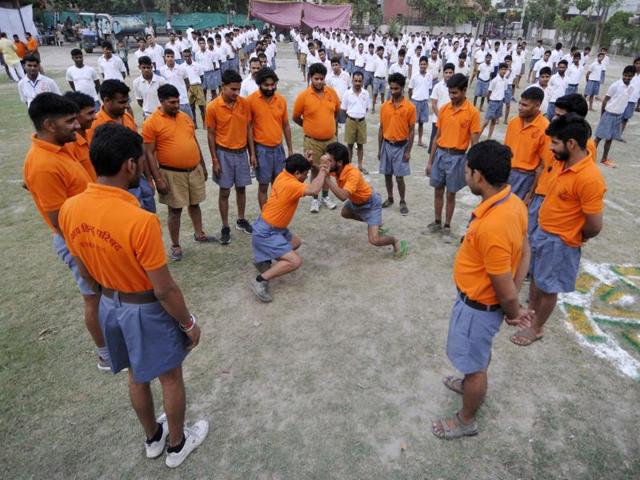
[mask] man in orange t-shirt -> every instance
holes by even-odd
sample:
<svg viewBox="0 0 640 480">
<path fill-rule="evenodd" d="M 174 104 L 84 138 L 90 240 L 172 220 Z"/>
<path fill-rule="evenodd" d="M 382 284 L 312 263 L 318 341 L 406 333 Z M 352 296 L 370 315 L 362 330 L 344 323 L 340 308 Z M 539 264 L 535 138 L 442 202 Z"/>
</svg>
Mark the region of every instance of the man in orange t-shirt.
<svg viewBox="0 0 640 480">
<path fill-rule="evenodd" d="M 540 208 L 537 227 L 531 234 L 531 278 L 529 307 L 535 311 L 535 318 L 531 327 L 520 330 L 510 340 L 517 345 L 527 346 L 543 337 L 543 327 L 556 306 L 558 293 L 574 292 L 579 268 L 582 244 L 599 234 L 603 226 L 604 197 L 607 185 L 586 144 L 592 132 L 589 123 L 582 117 L 574 113 L 569 113 L 553 120 L 545 133 L 551 138 L 551 147 L 555 160 L 551 166 L 552 181 Z"/>
<path fill-rule="evenodd" d="M 76 119 L 78 109 L 74 103 L 57 94 L 46 92 L 36 96 L 29 107 L 29 115 L 37 131 L 32 138 L 32 145 L 25 159 L 23 174 L 25 186 L 32 196 L 40 215 L 53 232 L 53 242 L 57 255 L 70 269 L 83 297 L 85 324 L 98 350 L 98 369 L 109 370 L 111 366 L 108 353 L 98 321 L 98 299 L 91 287 L 81 276 L 77 265 L 70 253 L 64 239 L 60 234 L 58 222 L 59 211 L 66 199 L 83 192 L 93 180 L 77 159 L 69 153 L 65 146 L 75 140 L 80 127 Z"/>
<path fill-rule="evenodd" d="M 159 108 L 144 121 L 142 132 L 148 164 L 158 190 L 160 203 L 168 205 L 167 223 L 171 241 L 171 259 L 177 261 L 182 259 L 183 253 L 179 239 L 181 212 L 186 206 L 194 228 L 194 241 L 199 242 L 207 242 L 218 241 L 215 237 L 206 235 L 203 230 L 201 209 L 199 205 L 206 199 L 205 191 L 207 172 L 201 150 L 195 135 L 195 126 L 190 116 L 180 110 L 180 94 L 177 88 L 169 83 L 158 88 Z"/>
<path fill-rule="evenodd" d="M 93 133 L 97 127 L 106 123 L 117 123 L 126 127 L 137 133 L 137 126 L 133 117 L 129 112 L 129 88 L 123 81 L 112 79 L 103 81 L 100 87 L 100 95 L 103 105 L 97 113 L 96 118 L 91 127 L 87 132 L 87 140 L 91 143 Z M 139 186 L 131 192 L 140 202 L 142 208 L 153 213 L 157 212 L 154 196 L 154 188 L 146 158 L 143 162 L 143 174 Z"/>
<path fill-rule="evenodd" d="M 327 72 L 326 66 L 320 63 L 313 63 L 308 70 L 310 85 L 298 95 L 294 104 L 292 116 L 295 123 L 303 128 L 304 135 L 303 146 L 303 152 L 312 152 L 312 163 L 311 178 L 314 179 L 318 171 L 320 160 L 326 146 L 336 140 L 336 120 L 340 110 L 340 102 L 338 94 L 330 87 L 326 85 L 325 80 Z M 328 197 L 328 190 L 323 189 L 321 199 L 314 197 L 311 202 L 310 213 L 318 213 L 322 204 L 332 211 L 338 206 Z"/>
<path fill-rule="evenodd" d="M 202 419 L 189 427 L 185 426 L 186 401 L 182 365 L 189 351 L 199 344 L 200 329 L 186 305 L 181 291 L 171 276 L 167 265 L 159 220 L 156 215 L 139 208 L 136 198 L 126 191 L 135 188 L 139 182 L 144 155 L 141 137 L 136 133 L 112 121 L 96 129 L 91 148 L 91 155 L 98 177 L 97 183 L 90 184 L 86 191 L 65 202 L 60 212 L 60 227 L 83 276 L 100 294 L 100 323 L 112 361 L 111 369 L 115 373 L 128 368 L 130 400 L 147 437 L 144 443 L 147 458 L 158 458 L 167 447 L 166 465 L 173 468 L 179 466 L 204 440 L 208 432 L 208 422 Z M 150 382 L 159 377 L 164 398 L 165 414 L 156 420 Z"/>
<path fill-rule="evenodd" d="M 447 355 L 454 367 L 465 375 L 462 379 L 449 375 L 442 380 L 446 387 L 462 395 L 462 409 L 452 418 L 439 420 L 433 423 L 432 431 L 439 439 L 451 439 L 478 434 L 476 415 L 487 392 L 487 372 L 491 357 L 492 342 L 504 319 L 509 325 L 526 327 L 531 324 L 533 312 L 520 306 L 518 295 L 529 265 L 529 248 L 527 236 L 527 217 L 526 206 L 512 191 L 507 182 L 510 170 L 511 150 L 491 139 L 471 147 L 467 153 L 465 172 L 466 181 L 472 193 L 482 197 L 482 201 L 472 213 L 468 228 L 454 261 L 453 276 L 458 292 L 450 320 L 447 342 Z"/>
<path fill-rule="evenodd" d="M 272 297 L 268 288 L 269 280 L 289 273 L 299 268 L 302 263 L 301 257 L 295 252 L 301 244 L 301 240 L 290 232 L 288 227 L 295 213 L 300 199 L 304 196 L 313 196 L 318 195 L 322 188 L 329 169 L 328 162 L 324 159 L 320 164 L 318 175 L 309 184 L 305 184 L 309 171 L 312 167 L 312 153 L 308 152 L 307 158 L 300 154 L 291 155 L 286 160 L 284 170 L 279 174 L 274 183 L 269 198 L 263 208 L 261 214 L 254 223 L 252 237 L 252 248 L 256 267 L 260 273 L 256 278 L 250 280 L 250 286 L 260 301 L 265 302 L 272 302 Z M 277 262 L 272 265 L 273 260 Z"/>
<path fill-rule="evenodd" d="M 406 257 L 408 250 L 408 242 L 404 240 L 398 240 L 392 236 L 386 234 L 386 230 L 382 230 L 382 203 L 380 195 L 372 189 L 365 179 L 359 168 L 351 164 L 348 147 L 340 143 L 336 142 L 328 145 L 322 158 L 328 161 L 331 174 L 336 178 L 336 183 L 327 178 L 325 184 L 344 205 L 341 213 L 342 217 L 366 223 L 368 228 L 368 238 L 370 243 L 375 246 L 392 246 L 397 259 L 402 259 Z"/>
<path fill-rule="evenodd" d="M 226 69 L 221 78 L 222 82 L 221 94 L 207 105 L 205 120 L 207 128 L 208 144 L 212 160 L 213 179 L 220 187 L 218 201 L 221 219 L 223 224 L 220 239 L 220 243 L 224 245 L 230 243 L 231 237 L 228 216 L 230 190 L 235 186 L 237 209 L 236 229 L 248 234 L 252 233 L 252 226 L 245 218 L 246 196 L 246 186 L 252 184 L 247 152 L 247 148 L 251 116 L 250 108 L 247 100 L 239 96 L 242 79 L 238 72 Z"/>
<path fill-rule="evenodd" d="M 64 97 L 74 103 L 79 110 L 76 118 L 80 127 L 77 131 L 75 141 L 66 143 L 63 148 L 77 160 L 87 172 L 91 178 L 92 183 L 96 181 L 96 173 L 90 158 L 89 145 L 86 139 L 86 132 L 92 125 L 95 119 L 95 101 L 89 95 L 75 91 L 69 91 L 64 94 Z"/>
</svg>

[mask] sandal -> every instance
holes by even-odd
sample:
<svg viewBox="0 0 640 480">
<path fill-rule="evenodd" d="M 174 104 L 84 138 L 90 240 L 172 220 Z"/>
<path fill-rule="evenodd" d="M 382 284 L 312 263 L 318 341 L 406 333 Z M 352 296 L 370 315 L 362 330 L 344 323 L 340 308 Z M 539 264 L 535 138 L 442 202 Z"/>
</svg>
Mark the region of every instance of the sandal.
<svg viewBox="0 0 640 480">
<path fill-rule="evenodd" d="M 393 205 L 395 200 L 388 198 L 382 203 L 382 208 L 387 208 Z"/>
<path fill-rule="evenodd" d="M 174 246 L 172 246 L 170 252 L 170 257 L 172 261 L 180 261 L 183 257 L 183 253 L 181 247 L 178 245 Z"/>
<path fill-rule="evenodd" d="M 437 438 L 447 440 L 461 438 L 467 436 L 474 436 L 478 434 L 477 422 L 475 420 L 469 424 L 465 424 L 460 418 L 459 413 L 456 413 L 455 417 L 448 419 L 441 419 L 432 423 L 432 432 Z M 450 425 L 450 422 L 455 425 Z"/>
<path fill-rule="evenodd" d="M 200 235 L 196 235 L 194 232 L 194 241 L 201 243 L 215 242 L 219 241 L 217 237 L 209 235 L 206 235 L 203 231 Z"/>
<path fill-rule="evenodd" d="M 525 347 L 530 345 L 535 342 L 543 338 L 543 334 L 536 335 L 531 327 L 527 328 L 521 329 L 514 334 L 510 337 L 510 341 L 516 345 Z M 522 340 L 517 340 L 519 338 Z"/>
<path fill-rule="evenodd" d="M 453 391 L 461 395 L 463 394 L 463 385 L 464 379 L 453 376 L 447 376 L 442 379 L 444 386 Z"/>
</svg>

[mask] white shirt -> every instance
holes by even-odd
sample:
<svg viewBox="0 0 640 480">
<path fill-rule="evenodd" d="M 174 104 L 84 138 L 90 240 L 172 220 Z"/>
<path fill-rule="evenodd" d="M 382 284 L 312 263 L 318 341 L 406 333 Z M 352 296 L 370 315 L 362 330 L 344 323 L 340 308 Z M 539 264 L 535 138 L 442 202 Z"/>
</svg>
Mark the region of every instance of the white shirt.
<svg viewBox="0 0 640 480">
<path fill-rule="evenodd" d="M 438 79 L 439 77 L 440 71 L 442 68 L 442 61 L 439 57 L 435 60 L 433 60 L 430 56 L 428 59 L 428 65 L 427 69 L 429 74 L 430 74 L 433 79 Z"/>
<path fill-rule="evenodd" d="M 313 64 L 318 63 L 322 63 L 320 59 L 316 54 L 310 53 L 308 54 L 307 55 L 307 67 L 309 67 Z"/>
<path fill-rule="evenodd" d="M 61 94 L 61 92 L 58 86 L 54 80 L 39 73 L 35 81 L 31 81 L 26 74 L 18 83 L 18 90 L 21 102 L 26 103 L 28 107 L 32 101 L 38 94 L 46 92 Z"/>
<path fill-rule="evenodd" d="M 173 50 L 174 54 L 174 58 L 177 60 L 182 58 L 182 43 L 177 39 L 176 38 L 174 45 L 170 42 L 167 43 L 164 48 Z"/>
<path fill-rule="evenodd" d="M 605 55 L 602 62 L 604 72 L 605 71 L 606 71 L 610 62 L 610 59 L 608 55 Z"/>
<path fill-rule="evenodd" d="M 548 86 L 544 88 L 537 82 L 535 83 L 530 85 L 526 87 L 523 91 L 528 89 L 534 87 L 540 88 L 544 93 L 544 97 L 540 107 L 540 112 L 541 112 L 545 113 L 547 110 L 549 101 L 550 93 L 550 89 Z"/>
<path fill-rule="evenodd" d="M 242 81 L 240 91 L 240 96 L 244 97 L 248 96 L 259 89 L 259 88 L 253 77 L 250 75 Z"/>
<path fill-rule="evenodd" d="M 534 60 L 539 60 L 543 55 L 545 51 L 543 47 L 534 47 L 532 51 L 531 59 Z"/>
<path fill-rule="evenodd" d="M 367 53 L 365 56 L 365 70 L 369 72 L 373 72 L 375 69 L 375 64 L 376 58 L 378 58 L 376 54 L 371 54 Z"/>
<path fill-rule="evenodd" d="M 436 100 L 436 105 L 439 111 L 444 105 L 450 102 L 449 90 L 444 81 L 439 82 L 434 86 L 429 99 Z M 437 120 L 437 116 L 433 110 L 434 109 L 430 109 L 431 113 L 431 119 L 432 123 L 436 123 Z"/>
<path fill-rule="evenodd" d="M 412 76 L 409 82 L 408 88 L 412 90 L 411 99 L 414 100 L 419 101 L 428 100 L 432 86 L 432 78 L 428 70 L 423 76 L 418 70 Z"/>
<path fill-rule="evenodd" d="M 500 101 L 504 100 L 505 92 L 508 85 L 506 77 L 501 77 L 499 74 L 490 81 L 489 88 L 490 93 L 489 100 L 492 101 Z"/>
<path fill-rule="evenodd" d="M 400 64 L 396 62 L 391 65 L 389 69 L 389 74 L 399 73 L 403 75 L 405 78 L 408 77 L 408 72 L 409 68 L 407 64 L 405 63 L 404 62 L 401 66 Z"/>
<path fill-rule="evenodd" d="M 328 71 L 325 82 L 337 92 L 340 99 L 342 99 L 345 93 L 349 88 L 351 78 L 348 72 L 342 70 L 339 76 L 336 76 L 332 69 Z"/>
<path fill-rule="evenodd" d="M 470 72 L 470 68 L 466 62 L 462 67 L 457 62 L 456 64 L 454 72 L 455 73 L 460 73 L 466 76 L 469 76 Z"/>
<path fill-rule="evenodd" d="M 486 81 L 490 80 L 490 76 L 493 71 L 493 65 L 492 63 L 488 64 L 484 62 L 478 65 L 478 78 L 479 80 Z"/>
<path fill-rule="evenodd" d="M 357 119 L 360 119 L 365 117 L 368 111 L 370 103 L 370 97 L 368 91 L 362 88 L 359 94 L 355 93 L 351 87 L 344 94 L 341 103 L 341 109 L 346 111 L 347 116 Z"/>
<path fill-rule="evenodd" d="M 605 110 L 610 113 L 618 115 L 623 113 L 626 108 L 633 93 L 634 87 L 630 84 L 626 86 L 621 79 L 614 82 L 608 89 L 606 95 L 609 99 L 606 105 Z"/>
<path fill-rule="evenodd" d="M 181 65 L 186 73 L 188 77 L 190 85 L 199 85 L 203 82 L 201 78 L 204 73 L 204 71 L 199 63 L 193 61 L 190 65 L 185 62 Z"/>
<path fill-rule="evenodd" d="M 549 94 L 549 102 L 555 103 L 556 99 L 564 95 L 568 84 L 568 77 L 565 72 L 564 78 L 560 76 L 559 73 L 556 73 L 551 76 L 548 86 Z"/>
<path fill-rule="evenodd" d="M 505 78 L 508 86 L 514 84 L 516 76 L 520 73 L 520 70 L 516 70 L 512 68 L 513 69 L 508 69 L 506 75 L 505 73 Z"/>
<path fill-rule="evenodd" d="M 96 91 L 95 85 L 95 81 L 99 79 L 97 72 L 92 67 L 85 65 L 81 68 L 79 68 L 74 65 L 67 69 L 66 74 L 66 81 L 74 83 L 75 90 L 90 96 L 95 100 L 99 100 L 99 97 Z"/>
<path fill-rule="evenodd" d="M 485 50 L 479 49 L 474 53 L 473 57 L 476 63 L 479 64 L 484 63 L 486 57 L 487 51 Z"/>
<path fill-rule="evenodd" d="M 630 84 L 633 88 L 633 89 L 630 95 L 629 101 L 637 104 L 637 103 L 640 98 L 640 74 L 636 74 L 632 79 L 630 83 Z"/>
<path fill-rule="evenodd" d="M 180 104 L 187 104 L 188 102 L 187 90 L 186 88 L 185 79 L 188 79 L 188 72 L 180 65 L 176 64 L 172 70 L 166 65 L 160 66 L 160 76 L 177 89 L 179 93 L 179 100 Z"/>
<path fill-rule="evenodd" d="M 357 52 L 355 56 L 354 65 L 359 68 L 364 68 L 366 59 L 366 55 L 363 51 L 363 53 Z"/>
<path fill-rule="evenodd" d="M 108 60 L 103 56 L 99 57 L 98 61 L 100 70 L 105 80 L 112 79 L 116 79 L 122 81 L 126 73 L 126 69 L 124 64 L 120 58 L 116 55 L 112 55 L 112 57 Z"/>
<path fill-rule="evenodd" d="M 600 82 L 602 69 L 603 71 L 604 69 L 603 63 L 599 63 L 596 59 L 590 66 L 588 71 L 589 75 L 589 80 Z"/>
<path fill-rule="evenodd" d="M 556 50 L 554 49 L 551 54 L 549 59 L 554 66 L 556 65 L 558 61 L 562 58 L 563 53 L 562 50 Z"/>
<path fill-rule="evenodd" d="M 386 79 L 388 75 L 388 65 L 387 60 L 376 55 L 374 61 L 374 77 L 378 78 L 382 78 Z"/>
<path fill-rule="evenodd" d="M 565 75 L 567 78 L 568 85 L 575 85 L 579 84 L 581 77 L 582 77 L 584 68 L 582 66 L 576 67 L 573 63 L 568 66 Z"/>
<path fill-rule="evenodd" d="M 136 100 L 142 100 L 142 108 L 145 115 L 146 116 L 154 112 L 160 104 L 157 93 L 159 87 L 167 83 L 166 79 L 154 74 L 150 81 L 145 80 L 141 75 L 133 81 L 133 90 Z"/>
<path fill-rule="evenodd" d="M 214 70 L 214 55 L 212 51 L 207 50 L 203 51 L 199 49 L 195 53 L 194 60 L 199 63 L 202 68 L 205 72 Z"/>
<path fill-rule="evenodd" d="M 544 61 L 544 59 L 541 59 L 536 62 L 534 66 L 534 70 L 536 74 L 536 78 L 540 77 L 539 76 L 539 73 L 542 68 L 547 67 L 552 68 L 553 66 L 551 60 L 551 59 Z"/>
</svg>

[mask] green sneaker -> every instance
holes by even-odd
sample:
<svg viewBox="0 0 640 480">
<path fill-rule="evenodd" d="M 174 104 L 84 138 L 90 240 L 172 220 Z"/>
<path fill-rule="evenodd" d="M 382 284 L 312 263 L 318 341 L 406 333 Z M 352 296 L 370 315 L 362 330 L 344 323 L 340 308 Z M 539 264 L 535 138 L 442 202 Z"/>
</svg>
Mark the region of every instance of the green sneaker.
<svg viewBox="0 0 640 480">
<path fill-rule="evenodd" d="M 406 258 L 406 257 L 408 253 L 409 246 L 408 245 L 408 241 L 404 240 L 400 240 L 400 249 L 399 251 L 394 253 L 394 257 L 399 260 Z"/>
</svg>

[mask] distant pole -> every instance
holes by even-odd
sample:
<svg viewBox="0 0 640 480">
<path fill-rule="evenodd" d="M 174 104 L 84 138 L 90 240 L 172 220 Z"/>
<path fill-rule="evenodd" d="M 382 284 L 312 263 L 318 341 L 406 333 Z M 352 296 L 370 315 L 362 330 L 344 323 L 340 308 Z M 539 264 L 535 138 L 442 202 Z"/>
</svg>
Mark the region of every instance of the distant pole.
<svg viewBox="0 0 640 480">
<path fill-rule="evenodd" d="M 19 16 L 23 30 L 23 37 L 26 33 L 26 27 L 24 23 L 24 20 L 22 16 L 19 0 L 13 0 L 14 7 L 17 8 L 19 15 Z"/>
</svg>

